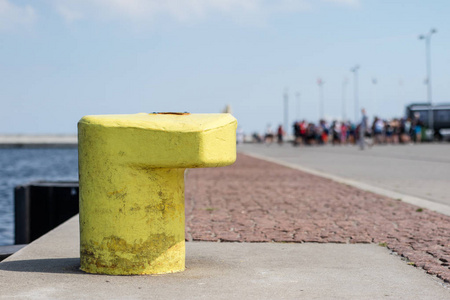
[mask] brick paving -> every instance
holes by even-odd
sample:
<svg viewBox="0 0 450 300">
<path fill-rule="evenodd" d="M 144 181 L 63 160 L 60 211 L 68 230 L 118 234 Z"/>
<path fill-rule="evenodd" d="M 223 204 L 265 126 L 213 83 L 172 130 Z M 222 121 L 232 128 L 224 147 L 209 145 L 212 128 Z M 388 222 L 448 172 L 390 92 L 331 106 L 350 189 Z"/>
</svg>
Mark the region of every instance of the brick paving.
<svg viewBox="0 0 450 300">
<path fill-rule="evenodd" d="M 244 155 L 239 154 L 235 164 L 229 167 L 205 169 L 191 169 L 188 173 L 186 183 L 186 240 L 202 241 L 247 242 L 280 242 L 351 243 L 376 243 L 387 247 L 407 259 L 409 264 L 422 268 L 428 273 L 450 282 L 450 217 L 382 196 L 367 192 L 306 173 Z"/>
</svg>

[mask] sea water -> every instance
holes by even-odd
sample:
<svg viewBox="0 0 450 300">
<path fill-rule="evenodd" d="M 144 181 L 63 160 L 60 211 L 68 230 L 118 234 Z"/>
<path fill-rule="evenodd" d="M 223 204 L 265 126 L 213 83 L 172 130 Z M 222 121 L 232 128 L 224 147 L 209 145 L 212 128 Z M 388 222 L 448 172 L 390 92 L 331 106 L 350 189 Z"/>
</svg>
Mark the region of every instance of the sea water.
<svg viewBox="0 0 450 300">
<path fill-rule="evenodd" d="M 9 245 L 14 244 L 14 187 L 18 185 L 23 185 L 33 181 L 45 180 L 48 181 L 78 181 L 78 164 L 77 149 L 15 149 L 0 149 L 0 245 Z"/>
</svg>

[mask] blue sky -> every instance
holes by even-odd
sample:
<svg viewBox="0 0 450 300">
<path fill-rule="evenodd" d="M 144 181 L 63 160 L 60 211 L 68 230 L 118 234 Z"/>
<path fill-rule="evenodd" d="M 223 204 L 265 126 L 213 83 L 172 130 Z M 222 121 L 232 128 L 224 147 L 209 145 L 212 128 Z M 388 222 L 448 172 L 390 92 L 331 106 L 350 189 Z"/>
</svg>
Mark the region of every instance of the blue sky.
<svg viewBox="0 0 450 300">
<path fill-rule="evenodd" d="M 359 63 L 359 103 L 372 115 L 387 117 L 403 115 L 405 103 L 426 101 L 425 43 L 417 37 L 433 28 L 438 30 L 431 40 L 433 102 L 450 102 L 450 1 L 292 0 L 271 1 L 267 0 L 164 0 L 52 0 L 28 1 L 0 0 L 0 102 L 0 133 L 55 134 L 76 132 L 76 123 L 83 115 L 164 111 L 186 111 L 194 113 L 219 113 L 227 104 L 231 105 L 234 115 L 246 132 L 263 131 L 269 122 L 274 126 L 283 122 L 283 91 L 288 87 L 289 103 L 289 124 L 296 118 L 317 120 L 319 116 L 319 89 L 316 79 L 323 78 L 324 114 L 330 119 L 343 117 L 342 98 L 346 99 L 346 117 L 354 119 L 353 75 L 349 69 Z M 294 95 L 300 92 L 300 102 Z"/>
</svg>

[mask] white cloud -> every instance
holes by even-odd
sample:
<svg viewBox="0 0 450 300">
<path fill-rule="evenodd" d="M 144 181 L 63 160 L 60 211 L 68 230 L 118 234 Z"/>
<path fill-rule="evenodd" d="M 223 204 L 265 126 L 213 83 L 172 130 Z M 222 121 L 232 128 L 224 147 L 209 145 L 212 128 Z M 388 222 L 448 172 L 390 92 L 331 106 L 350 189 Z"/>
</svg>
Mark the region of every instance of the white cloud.
<svg viewBox="0 0 450 300">
<path fill-rule="evenodd" d="M 211 12 L 231 13 L 234 11 L 252 11 L 258 8 L 258 4 L 259 0 L 248 0 L 244 1 L 236 0 L 52 0 L 53 3 L 59 13 L 68 21 L 72 21 L 83 18 L 118 19 L 125 19 L 134 21 L 147 20 L 162 15 L 167 15 L 180 21 L 185 20 L 202 18 Z"/>
<path fill-rule="evenodd" d="M 90 18 L 106 20 L 113 19 L 123 19 L 131 21 L 140 21 L 151 20 L 157 17 L 169 17 L 178 21 L 195 20 L 207 17 L 213 13 L 219 13 L 231 16 L 236 15 L 259 15 L 266 16 L 274 13 L 285 12 L 295 12 L 308 10 L 313 7 L 317 0 L 280 0 L 276 1 L 272 0 L 50 0 L 53 5 L 63 18 L 70 22 L 80 19 L 86 18 Z M 320 0 L 324 2 L 332 2 L 340 5 L 351 6 L 358 6 L 360 0 Z"/>
<path fill-rule="evenodd" d="M 253 14 L 266 14 L 272 12 L 304 9 L 305 5 L 308 1 L 304 0 L 282 0 L 278 1 L 264 0 L 51 0 L 59 13 L 68 21 L 73 21 L 77 19 L 91 17 L 105 19 L 126 19 L 135 21 L 152 19 L 158 16 L 169 16 L 179 21 L 197 19 L 205 17 L 211 13 L 220 13 L 229 15 L 246 13 Z"/>
<path fill-rule="evenodd" d="M 360 0 L 324 0 L 322 1 L 329 2 L 341 5 L 350 6 L 359 6 L 360 4 Z"/>
<path fill-rule="evenodd" d="M 36 17 L 36 13 L 34 9 L 29 5 L 22 6 L 18 6 L 13 4 L 7 0 L 0 0 L 0 31 L 7 31 L 12 30 L 18 27 L 25 27 L 30 25 L 35 22 Z"/>
<path fill-rule="evenodd" d="M 66 21 L 71 22 L 78 20 L 83 18 L 83 17 L 82 13 L 78 11 L 62 5 L 58 5 L 56 8 L 58 12 Z"/>
</svg>

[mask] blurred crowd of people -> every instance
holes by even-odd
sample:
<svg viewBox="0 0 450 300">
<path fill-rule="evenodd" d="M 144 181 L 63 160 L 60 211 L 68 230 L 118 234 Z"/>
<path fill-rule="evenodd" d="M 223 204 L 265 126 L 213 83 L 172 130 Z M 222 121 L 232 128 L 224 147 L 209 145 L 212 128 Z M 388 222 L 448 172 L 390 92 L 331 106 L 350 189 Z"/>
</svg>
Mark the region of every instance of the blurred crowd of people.
<svg viewBox="0 0 450 300">
<path fill-rule="evenodd" d="M 362 117 L 360 123 L 353 123 L 349 121 L 344 121 L 335 120 L 328 122 L 325 120 L 320 120 L 316 123 L 303 120 L 294 122 L 293 127 L 293 146 L 308 145 L 324 145 L 330 143 L 334 145 L 353 144 L 358 144 L 364 149 L 364 142 L 370 146 L 378 144 L 395 144 L 420 143 L 423 139 L 423 135 L 425 134 L 424 125 L 420 120 L 419 115 L 415 115 L 413 119 L 409 118 L 403 118 L 383 119 L 375 116 L 372 123 L 368 123 L 364 110 L 362 110 Z M 270 144 L 276 141 L 280 144 L 283 144 L 286 133 L 282 125 L 279 125 L 277 130 L 274 132 L 269 124 L 263 137 L 255 133 L 252 138 L 254 142 L 258 142 Z M 369 143 L 364 139 L 371 138 Z"/>
</svg>

